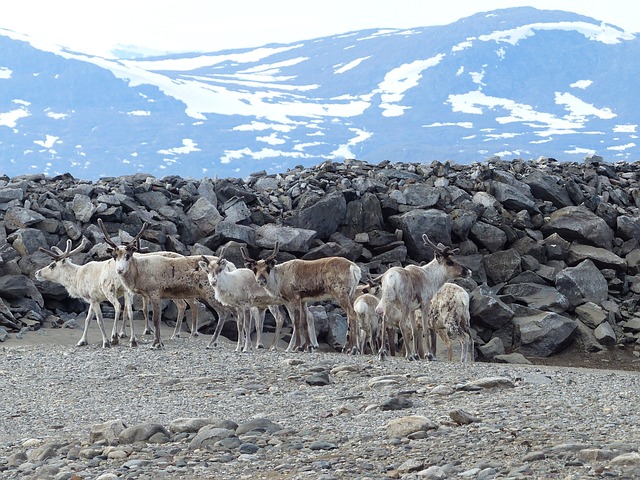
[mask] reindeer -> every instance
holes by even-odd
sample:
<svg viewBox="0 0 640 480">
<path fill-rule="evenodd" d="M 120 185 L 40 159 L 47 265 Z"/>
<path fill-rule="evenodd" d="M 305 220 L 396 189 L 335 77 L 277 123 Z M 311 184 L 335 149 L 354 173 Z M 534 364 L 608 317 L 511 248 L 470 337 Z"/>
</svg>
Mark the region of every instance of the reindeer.
<svg viewBox="0 0 640 480">
<path fill-rule="evenodd" d="M 293 259 L 277 265 L 275 258 L 279 250 L 279 243 L 276 243 L 274 250 L 265 260 L 255 260 L 249 257 L 245 248 L 241 249 L 246 266 L 253 271 L 258 284 L 285 306 L 293 322 L 292 337 L 286 352 L 294 349 L 309 350 L 318 347 L 312 316 L 308 314 L 306 306 L 308 301 L 335 300 L 346 313 L 348 321 L 348 336 L 344 351 L 357 351 L 358 346 L 357 339 L 358 333 L 353 306 L 357 286 L 361 276 L 361 269 L 353 261 L 340 257 L 331 257 L 314 260 Z"/>
<path fill-rule="evenodd" d="M 95 315 L 102 337 L 102 347 L 106 348 L 113 344 L 118 344 L 117 325 L 121 310 L 119 298 L 124 296 L 125 312 L 129 319 L 131 332 L 130 347 L 136 347 L 138 342 L 134 332 L 132 309 L 132 296 L 125 288 L 119 276 L 115 275 L 115 262 L 111 259 L 104 261 L 92 261 L 82 265 L 73 264 L 69 257 L 85 248 L 85 238 L 80 245 L 71 251 L 72 242 L 69 238 L 64 252 L 55 246 L 50 249 L 38 249 L 53 258 L 53 262 L 35 272 L 35 278 L 40 281 L 47 280 L 58 283 L 64 286 L 71 297 L 82 299 L 89 304 L 82 336 L 76 346 L 84 346 L 88 344 L 87 340 L 88 326 Z M 115 311 L 111 342 L 108 338 L 104 327 L 104 321 L 100 305 L 104 301 L 109 301 L 113 306 Z"/>
<path fill-rule="evenodd" d="M 367 346 L 373 354 L 379 351 L 380 347 L 378 343 L 380 323 L 380 317 L 375 311 L 380 299 L 371 293 L 363 293 L 355 299 L 353 307 L 356 317 L 356 322 L 358 330 L 358 348 L 361 353 L 365 353 Z"/>
<path fill-rule="evenodd" d="M 382 359 L 387 355 L 385 334 L 389 328 L 400 328 L 405 346 L 405 354 L 408 359 L 412 360 L 420 358 L 422 332 L 416 326 L 414 311 L 419 309 L 423 319 L 427 318 L 429 303 L 433 296 L 446 281 L 458 277 L 467 277 L 472 273 L 465 267 L 454 261 L 451 256 L 459 252 L 441 244 L 435 245 L 424 233 L 422 237 L 425 244 L 434 250 L 434 259 L 425 265 L 420 267 L 413 265 L 402 267 L 392 267 L 381 276 L 381 299 L 375 311 L 382 316 L 380 358 Z M 435 333 L 429 332 L 428 342 L 435 341 Z"/>
<path fill-rule="evenodd" d="M 276 320 L 276 330 L 271 349 L 276 350 L 280 331 L 284 321 L 283 312 L 277 307 L 278 301 L 256 282 L 256 278 L 252 271 L 246 268 L 236 269 L 234 264 L 223 258 L 212 259 L 202 256 L 199 266 L 207 275 L 209 281 L 215 292 L 216 299 L 224 305 L 235 308 L 238 313 L 237 323 L 238 333 L 238 340 L 236 351 L 248 351 L 251 347 L 250 335 L 252 317 L 254 321 L 256 330 L 256 348 L 262 348 L 261 338 L 265 309 L 268 307 Z"/>
<path fill-rule="evenodd" d="M 474 362 L 474 342 L 471 335 L 470 322 L 469 295 L 465 289 L 458 285 L 446 282 L 432 298 L 426 323 L 430 332 L 436 332 L 446 346 L 448 353 L 448 359 L 451 363 L 453 357 L 452 340 L 458 340 L 461 346 L 461 363 Z M 430 349 L 429 354 L 431 358 L 436 359 L 436 346 L 435 337 L 430 340 Z"/>
<path fill-rule="evenodd" d="M 163 347 L 160 330 L 161 302 L 163 298 L 178 299 L 184 299 L 203 298 L 215 311 L 217 303 L 213 297 L 213 292 L 204 274 L 198 267 L 201 256 L 181 256 L 177 258 L 170 258 L 160 255 L 134 255 L 138 249 L 138 241 L 148 226 L 146 222 L 132 240 L 121 245 L 117 245 L 112 241 L 101 220 L 97 220 L 109 247 L 108 251 L 114 259 L 114 267 L 126 289 L 132 293 L 140 295 L 148 300 L 152 307 L 153 314 L 154 338 L 151 349 L 159 349 Z M 196 317 L 191 321 L 197 326 L 197 307 L 191 311 Z M 221 330 L 220 320 L 221 313 L 217 312 L 219 316 L 219 326 Z"/>
</svg>

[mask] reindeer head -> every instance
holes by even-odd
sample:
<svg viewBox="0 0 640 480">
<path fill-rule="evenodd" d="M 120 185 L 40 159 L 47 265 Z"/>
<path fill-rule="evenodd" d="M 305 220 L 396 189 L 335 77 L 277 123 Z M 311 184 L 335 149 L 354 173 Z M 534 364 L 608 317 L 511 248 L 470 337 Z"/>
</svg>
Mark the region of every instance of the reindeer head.
<svg viewBox="0 0 640 480">
<path fill-rule="evenodd" d="M 240 248 L 246 267 L 252 270 L 256 278 L 256 282 L 263 287 L 267 284 L 271 271 L 276 264 L 277 263 L 275 259 L 279 250 L 279 242 L 276 242 L 274 250 L 266 259 L 255 260 L 249 257 L 245 247 Z"/>
<path fill-rule="evenodd" d="M 67 263 L 68 258 L 78 252 L 83 250 L 85 246 L 85 237 L 79 246 L 72 250 L 71 251 L 72 239 L 67 239 L 66 248 L 64 252 L 55 246 L 50 249 L 46 249 L 40 246 L 39 250 L 52 257 L 53 261 L 47 266 L 35 272 L 35 278 L 40 281 L 44 280 L 55 281 L 57 282 L 61 275 L 64 275 L 64 267 Z"/>
<path fill-rule="evenodd" d="M 227 270 L 228 272 L 230 266 L 228 261 L 222 258 L 212 259 L 206 257 L 202 254 L 201 259 L 198 263 L 200 269 L 204 271 L 207 275 L 207 277 L 211 285 L 215 287 L 217 284 L 219 275 L 222 271 Z"/>
<path fill-rule="evenodd" d="M 434 250 L 435 259 L 440 265 L 444 267 L 449 278 L 468 277 L 471 275 L 471 271 L 466 267 L 453 260 L 451 257 L 459 253 L 459 249 L 454 249 L 441 243 L 435 244 L 430 240 L 426 234 L 423 234 L 422 237 L 425 244 Z"/>
<path fill-rule="evenodd" d="M 116 272 L 120 275 L 126 274 L 130 266 L 133 254 L 139 250 L 139 241 L 142 234 L 146 229 L 148 225 L 145 221 L 141 229 L 131 241 L 120 245 L 115 244 L 111 239 L 101 219 L 98 219 L 99 226 L 105 237 L 105 241 L 109 246 L 106 251 L 112 256 L 115 261 L 116 267 Z"/>
</svg>

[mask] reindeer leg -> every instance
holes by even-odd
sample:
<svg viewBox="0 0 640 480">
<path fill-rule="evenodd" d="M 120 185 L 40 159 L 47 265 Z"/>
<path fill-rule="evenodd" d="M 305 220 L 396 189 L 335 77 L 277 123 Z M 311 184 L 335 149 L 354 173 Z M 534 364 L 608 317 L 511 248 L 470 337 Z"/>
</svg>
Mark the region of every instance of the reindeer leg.
<svg viewBox="0 0 640 480">
<path fill-rule="evenodd" d="M 266 309 L 262 308 L 253 307 L 252 310 L 255 321 L 256 339 L 256 349 L 264 349 L 264 345 L 262 341 L 262 337 L 264 322 L 265 315 L 266 313 Z"/>
<path fill-rule="evenodd" d="M 289 305 L 285 305 L 292 322 L 292 332 L 290 341 L 285 351 L 287 353 L 292 351 L 295 349 L 298 342 L 298 324 L 297 326 L 299 316 L 293 307 Z"/>
<path fill-rule="evenodd" d="M 83 333 L 81 339 L 77 342 L 76 346 L 84 346 L 88 345 L 88 340 L 87 342 L 88 334 L 88 328 L 91 321 L 94 315 L 94 311 L 93 304 L 90 304 L 87 313 Z"/>
<path fill-rule="evenodd" d="M 120 303 L 116 296 L 115 300 L 114 298 L 109 300 L 112 304 L 114 308 L 114 318 L 112 330 L 110 340 L 112 346 L 119 344 L 119 336 L 117 332 L 118 323 L 120 318 L 121 308 Z M 124 331 L 124 315 L 123 318 L 123 322 L 122 331 Z"/>
<path fill-rule="evenodd" d="M 102 337 L 102 348 L 110 348 L 110 342 L 105 330 L 104 321 L 99 302 L 95 304 L 94 309 L 97 321 Z"/>
<path fill-rule="evenodd" d="M 161 309 L 162 305 L 161 298 L 156 298 L 154 297 L 150 299 L 153 311 L 153 317 L 154 339 L 150 349 L 162 349 L 164 346 L 161 336 Z"/>
<path fill-rule="evenodd" d="M 146 296 L 142 295 L 142 310 L 144 318 L 144 325 L 145 327 L 142 334 L 145 335 L 153 335 L 153 319 L 149 315 L 149 300 Z"/>
<path fill-rule="evenodd" d="M 137 338 L 135 334 L 133 318 L 133 314 L 132 305 L 133 296 L 129 292 L 125 292 L 124 297 L 124 303 L 123 321 L 124 323 L 124 314 L 128 317 L 131 333 L 129 345 L 133 348 L 138 346 L 138 342 Z"/>
<path fill-rule="evenodd" d="M 245 308 L 239 307 L 237 313 L 237 317 L 236 321 L 237 325 L 237 343 L 235 351 L 238 352 L 242 352 L 242 345 L 244 341 L 244 328 Z"/>
<path fill-rule="evenodd" d="M 272 344 L 270 348 L 271 351 L 277 351 L 279 339 L 280 339 L 280 335 L 281 329 L 284 323 L 285 318 L 281 306 L 270 306 L 269 309 L 274 317 L 276 324 L 276 326 L 274 334 L 274 338 Z"/>
<path fill-rule="evenodd" d="M 384 360 L 389 354 L 389 349 L 388 351 L 386 345 L 388 334 L 388 326 L 387 328 L 388 322 L 387 313 L 383 312 L 382 314 L 380 332 L 380 348 L 378 354 L 380 360 Z"/>
<path fill-rule="evenodd" d="M 218 316 L 218 322 L 216 325 L 216 329 L 211 337 L 211 339 L 207 345 L 207 348 L 212 348 L 218 345 L 218 338 L 220 338 L 220 333 L 222 333 L 222 328 L 227 320 L 231 315 L 230 310 L 225 307 L 219 307 L 212 303 L 207 299 L 206 300 L 210 307 L 215 311 Z"/>
<path fill-rule="evenodd" d="M 174 339 L 179 338 L 182 326 L 182 324 L 185 314 L 187 303 L 184 299 L 172 299 L 177 308 L 177 315 L 175 327 L 171 337 L 169 338 Z"/>
<path fill-rule="evenodd" d="M 310 345 L 310 349 L 315 349 L 319 348 L 319 345 L 315 328 L 315 321 L 314 317 L 310 313 L 307 308 L 307 304 L 305 303 L 304 307 L 307 320 L 306 324 L 307 326 L 307 334 L 309 339 Z"/>
<path fill-rule="evenodd" d="M 198 304 L 196 299 L 191 299 L 186 301 L 189 305 L 191 312 L 191 325 L 190 338 L 199 337 L 198 329 L 198 325 L 199 313 Z"/>
<path fill-rule="evenodd" d="M 251 308 L 246 306 L 245 311 L 245 317 L 243 322 L 244 344 L 242 351 L 247 352 L 251 350 L 252 346 L 251 340 L 252 320 Z"/>
</svg>

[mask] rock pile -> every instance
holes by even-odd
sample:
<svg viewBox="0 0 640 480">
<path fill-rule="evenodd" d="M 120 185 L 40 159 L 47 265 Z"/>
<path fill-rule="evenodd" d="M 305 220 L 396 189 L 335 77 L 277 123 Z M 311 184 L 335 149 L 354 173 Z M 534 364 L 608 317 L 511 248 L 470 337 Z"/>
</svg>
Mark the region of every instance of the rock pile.
<svg viewBox="0 0 640 480">
<path fill-rule="evenodd" d="M 85 253 L 73 258 L 77 263 L 106 258 L 103 236 L 96 223 L 100 217 L 115 238 L 130 239 L 146 221 L 150 224 L 141 245 L 152 251 L 168 250 L 186 254 L 215 254 L 226 244 L 225 256 L 241 265 L 239 246 L 245 243 L 254 259 L 280 243 L 279 260 L 343 256 L 359 263 L 367 276 L 375 276 L 391 266 L 430 261 L 432 254 L 420 238 L 426 232 L 433 241 L 460 248 L 459 262 L 473 270 L 473 276 L 461 283 L 471 294 L 472 323 L 480 358 L 508 358 L 512 354 L 542 357 L 555 355 L 576 341 L 591 352 L 617 345 L 633 345 L 640 351 L 640 315 L 636 313 L 640 297 L 640 163 L 609 163 L 593 155 L 581 163 L 565 163 L 543 157 L 535 161 L 493 159 L 469 165 L 434 162 L 430 164 L 369 164 L 356 160 L 295 169 L 274 176 L 259 172 L 246 179 L 188 179 L 172 176 L 159 179 L 143 174 L 85 182 L 66 175 L 50 178 L 40 175 L 0 178 L 0 326 L 7 332 L 22 332 L 72 321 L 86 308 L 80 301 L 71 301 L 60 286 L 35 282 L 33 273 L 51 260 L 37 248 L 63 247 L 68 238 L 77 245 L 84 236 L 93 246 Z M 346 325 L 341 311 L 329 307 L 314 310 L 323 340 L 337 348 L 344 340 Z M 216 321 L 211 312 L 207 322 Z"/>
</svg>

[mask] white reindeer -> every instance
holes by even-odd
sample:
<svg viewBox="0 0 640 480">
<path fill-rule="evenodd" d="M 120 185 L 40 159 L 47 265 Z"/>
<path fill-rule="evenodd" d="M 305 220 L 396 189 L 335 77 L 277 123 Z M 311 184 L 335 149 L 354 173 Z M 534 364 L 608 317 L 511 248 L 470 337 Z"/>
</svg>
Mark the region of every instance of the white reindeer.
<svg viewBox="0 0 640 480">
<path fill-rule="evenodd" d="M 331 257 L 313 260 L 294 259 L 277 265 L 275 258 L 279 250 L 279 243 L 276 243 L 274 250 L 267 258 L 259 260 L 250 259 L 245 248 L 241 249 L 246 266 L 252 270 L 259 285 L 264 287 L 266 291 L 285 305 L 293 323 L 292 337 L 286 352 L 295 349 L 308 350 L 318 347 L 313 317 L 309 314 L 306 307 L 308 301 L 335 300 L 346 313 L 348 321 L 348 336 L 344 351 L 355 352 L 358 347 L 357 339 L 358 333 L 353 307 L 356 291 L 361 275 L 361 269 L 353 261 L 340 257 Z"/>
<path fill-rule="evenodd" d="M 474 343 L 471 333 L 470 325 L 469 294 L 462 286 L 446 282 L 432 298 L 426 323 L 430 332 L 436 332 L 446 346 L 448 353 L 448 359 L 451 363 L 453 357 L 452 340 L 457 340 L 461 346 L 461 363 L 474 362 Z M 436 354 L 436 345 L 435 338 L 431 338 L 429 355 L 435 360 Z"/>
<path fill-rule="evenodd" d="M 174 299 L 184 299 L 201 298 L 208 302 L 215 310 L 216 303 L 213 291 L 205 275 L 198 267 L 201 256 L 182 256 L 178 258 L 170 258 L 160 255 L 148 255 L 138 256 L 134 255 L 138 249 L 138 241 L 148 226 L 147 222 L 131 241 L 118 246 L 111 240 L 101 220 L 97 221 L 105 236 L 105 240 L 109 247 L 108 251 L 115 261 L 114 266 L 116 272 L 120 277 L 124 286 L 132 293 L 140 295 L 147 298 L 152 307 L 153 313 L 154 339 L 150 348 L 158 349 L 163 347 L 160 331 L 161 302 L 163 298 Z M 197 307 L 192 311 L 196 317 L 193 322 L 197 325 Z"/>
<path fill-rule="evenodd" d="M 237 323 L 238 339 L 236 350 L 246 352 L 252 347 L 250 338 L 252 319 L 256 329 L 256 348 L 263 348 L 261 339 L 265 309 L 268 307 L 276 320 L 276 331 L 271 349 L 276 350 L 280 330 L 284 321 L 283 312 L 276 306 L 280 303 L 257 283 L 255 276 L 252 271 L 246 268 L 240 268 L 236 269 L 234 264 L 223 258 L 211 259 L 202 255 L 199 266 L 207 275 L 208 279 L 214 290 L 216 299 L 224 305 L 235 308 L 238 313 Z"/>
<path fill-rule="evenodd" d="M 454 261 L 451 256 L 458 252 L 441 244 L 434 245 L 424 233 L 422 237 L 425 244 L 434 250 L 434 259 L 422 267 L 411 265 L 404 267 L 392 267 L 381 276 L 381 299 L 375 311 L 382 316 L 380 358 L 383 359 L 388 354 L 385 335 L 389 328 L 400 328 L 404 343 L 406 357 L 411 360 L 420 358 L 421 354 L 420 350 L 422 333 L 416 326 L 414 311 L 419 309 L 423 318 L 427 318 L 429 303 L 433 296 L 446 281 L 458 277 L 468 277 L 471 272 L 465 267 Z M 435 338 L 435 334 L 428 339 Z"/>
<path fill-rule="evenodd" d="M 131 296 L 125 288 L 119 276 L 115 275 L 115 262 L 111 259 L 104 261 L 92 261 L 82 265 L 74 264 L 69 257 L 85 248 L 84 238 L 82 244 L 71 251 L 72 242 L 69 238 L 64 252 L 53 246 L 51 250 L 40 247 L 40 250 L 52 257 L 53 262 L 35 272 L 35 278 L 40 281 L 46 280 L 58 283 L 64 286 L 71 297 L 82 299 L 89 304 L 82 336 L 76 346 L 83 346 L 88 344 L 87 340 L 88 328 L 93 317 L 95 315 L 102 337 L 102 347 L 106 348 L 118 342 L 117 325 L 121 310 L 119 298 L 124 296 L 125 312 L 129 319 L 131 332 L 130 346 L 135 347 L 138 343 L 134 330 L 132 318 Z M 104 301 L 109 301 L 113 306 L 115 311 L 111 342 L 107 337 L 104 325 L 104 321 L 100 305 Z"/>
<path fill-rule="evenodd" d="M 361 353 L 365 353 L 367 346 L 373 354 L 380 350 L 379 340 L 380 316 L 376 312 L 376 308 L 379 302 L 379 298 L 370 293 L 363 293 L 355 299 L 353 307 L 356 317 L 356 322 L 359 334 L 358 343 L 358 348 Z"/>
</svg>

